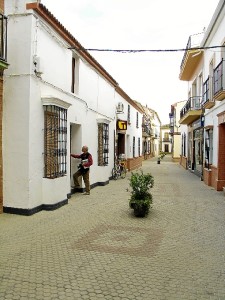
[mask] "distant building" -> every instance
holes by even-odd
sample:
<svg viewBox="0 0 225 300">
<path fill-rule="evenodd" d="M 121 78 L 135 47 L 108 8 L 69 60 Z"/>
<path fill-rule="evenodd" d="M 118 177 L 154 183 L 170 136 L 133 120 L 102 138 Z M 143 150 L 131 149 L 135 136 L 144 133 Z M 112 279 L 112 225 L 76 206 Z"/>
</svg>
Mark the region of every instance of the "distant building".
<svg viewBox="0 0 225 300">
<path fill-rule="evenodd" d="M 184 154 L 185 149 L 182 149 L 182 139 L 186 139 L 186 133 L 183 132 L 183 134 L 181 137 L 181 126 L 184 126 L 179 124 L 180 116 L 180 111 L 183 106 L 186 102 L 187 101 L 180 101 L 171 105 L 171 111 L 169 115 L 170 121 L 170 125 L 169 123 L 170 128 L 170 132 L 172 148 L 171 151 L 172 155 L 172 159 L 175 161 L 179 161 L 183 157 L 184 161 L 186 156 Z M 184 163 L 186 164 L 186 160 Z"/>
<path fill-rule="evenodd" d="M 168 124 L 163 124 L 165 125 L 161 125 L 161 151 L 167 153 L 171 153 L 172 149 L 172 140 L 170 134 L 170 125 Z"/>
<path fill-rule="evenodd" d="M 136 101 L 134 102 L 139 106 L 142 111 L 143 116 L 142 117 L 142 147 L 143 151 L 142 154 L 145 159 L 148 158 L 154 157 L 159 155 L 160 147 L 161 140 L 160 139 L 161 134 L 160 133 L 161 122 L 157 112 L 147 106 L 142 105 L 140 102 Z"/>
</svg>

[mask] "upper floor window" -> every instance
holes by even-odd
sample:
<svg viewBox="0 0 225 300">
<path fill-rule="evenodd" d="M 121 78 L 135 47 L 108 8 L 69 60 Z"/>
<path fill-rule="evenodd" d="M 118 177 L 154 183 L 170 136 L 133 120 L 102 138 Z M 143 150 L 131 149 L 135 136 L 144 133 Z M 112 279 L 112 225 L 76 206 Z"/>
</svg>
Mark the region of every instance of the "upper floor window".
<svg viewBox="0 0 225 300">
<path fill-rule="evenodd" d="M 66 175 L 67 171 L 67 159 L 66 161 L 67 155 L 67 110 L 63 108 L 53 105 L 47 105 L 43 107 L 45 108 L 44 115 L 44 173 L 44 177 L 53 179 L 59 177 Z"/>
<path fill-rule="evenodd" d="M 104 166 L 108 165 L 109 155 L 109 125 L 104 123 L 99 123 L 98 126 L 98 165 L 100 166 Z"/>
<path fill-rule="evenodd" d="M 71 92 L 74 93 L 78 94 L 79 80 L 79 60 L 77 56 L 73 56 L 72 59 L 72 79 L 71 88 Z"/>
<path fill-rule="evenodd" d="M 139 128 L 139 115 L 137 111 L 136 116 L 136 128 Z"/>
<path fill-rule="evenodd" d="M 5 62 L 7 59 L 7 17 L 1 14 L 0 15 L 0 59 L 4 60 Z"/>
<path fill-rule="evenodd" d="M 165 142 L 169 142 L 170 138 L 169 137 L 169 132 L 164 132 L 163 142 L 164 141 Z"/>
<path fill-rule="evenodd" d="M 127 121 L 130 125 L 131 122 L 130 113 L 130 105 L 128 105 L 127 117 Z"/>
</svg>

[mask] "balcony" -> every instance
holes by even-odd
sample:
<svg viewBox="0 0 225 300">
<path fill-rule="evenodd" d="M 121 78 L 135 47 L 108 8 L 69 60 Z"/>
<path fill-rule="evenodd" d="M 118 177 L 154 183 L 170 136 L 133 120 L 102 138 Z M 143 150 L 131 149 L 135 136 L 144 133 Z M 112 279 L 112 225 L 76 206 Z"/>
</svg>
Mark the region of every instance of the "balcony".
<svg viewBox="0 0 225 300">
<path fill-rule="evenodd" d="M 171 139 L 169 138 L 163 138 L 163 140 L 161 141 L 171 143 Z"/>
<path fill-rule="evenodd" d="M 200 33 L 198 34 L 192 35 L 189 37 L 185 52 L 182 61 L 180 68 L 180 72 L 179 79 L 182 80 L 186 81 L 190 80 L 193 74 L 196 67 L 202 58 L 203 54 L 203 50 L 198 49 L 204 33 Z"/>
<path fill-rule="evenodd" d="M 151 136 L 151 129 L 149 125 L 143 124 L 142 125 L 142 135 L 143 137 L 147 137 Z"/>
<path fill-rule="evenodd" d="M 172 135 L 174 134 L 174 127 L 170 127 L 170 129 L 169 134 Z"/>
<path fill-rule="evenodd" d="M 202 106 L 203 108 L 208 109 L 212 108 L 215 104 L 215 102 L 213 98 L 212 88 L 213 86 L 213 78 L 209 76 L 205 82 L 203 84 L 203 93 Z"/>
<path fill-rule="evenodd" d="M 223 59 L 222 60 L 219 64 L 214 70 L 213 79 L 213 89 L 214 93 L 213 98 L 215 100 L 220 101 L 224 99 L 225 99 L 225 63 Z"/>
<path fill-rule="evenodd" d="M 180 119 L 179 123 L 189 125 L 200 117 L 202 113 L 201 106 L 201 101 L 202 97 L 196 96 L 192 97 L 190 97 L 180 112 Z"/>
</svg>

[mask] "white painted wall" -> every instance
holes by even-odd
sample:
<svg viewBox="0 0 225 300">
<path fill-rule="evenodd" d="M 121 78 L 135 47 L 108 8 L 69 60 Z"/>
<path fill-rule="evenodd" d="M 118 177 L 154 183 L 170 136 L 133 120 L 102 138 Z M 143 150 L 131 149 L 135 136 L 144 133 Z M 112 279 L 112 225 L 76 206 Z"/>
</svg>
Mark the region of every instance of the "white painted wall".
<svg viewBox="0 0 225 300">
<path fill-rule="evenodd" d="M 225 111 L 225 100 L 220 101 L 216 101 L 214 106 L 210 109 L 206 109 L 205 114 L 205 126 L 213 126 L 213 157 L 212 164 L 217 167 L 218 163 L 218 114 Z M 205 45 L 207 46 L 222 45 L 225 41 L 224 29 L 225 27 L 225 8 L 223 7 L 218 17 L 214 14 L 211 23 L 212 25 L 216 16 L 216 22 L 212 28 L 211 33 L 208 38 Z M 223 50 L 219 48 L 214 50 L 210 49 L 209 50 L 205 50 L 204 55 L 203 78 L 203 82 L 207 79 L 209 75 L 209 69 L 210 63 L 213 59 L 214 64 L 213 66 L 214 68 L 221 62 L 222 58 L 225 58 L 224 51 L 220 51 Z M 220 6 L 224 4 L 224 1 L 220 1 L 218 4 L 218 10 Z M 216 9 L 215 13 L 219 11 Z"/>
<path fill-rule="evenodd" d="M 158 117 L 155 113 L 153 113 L 152 118 L 152 132 L 154 137 L 155 137 L 153 142 L 154 152 L 154 156 L 158 156 L 160 152 L 160 134 L 161 128 L 160 130 L 161 125 L 160 121 Z"/>
<path fill-rule="evenodd" d="M 71 93 L 72 76 L 71 71 L 73 54 L 64 40 L 46 23 L 35 15 L 25 9 L 26 0 L 14 0 L 6 3 L 6 15 L 9 15 L 8 24 L 8 60 L 10 64 L 8 69 L 5 73 L 5 85 L 3 109 L 3 143 L 4 179 L 4 206 L 28 209 L 34 208 L 44 204 L 55 204 L 67 198 L 67 194 L 71 192 L 72 175 L 77 169 L 78 160 L 70 159 L 70 152 L 80 154 L 82 145 L 88 145 L 89 150 L 93 157 L 94 164 L 91 168 L 90 177 L 91 184 L 108 182 L 114 162 L 114 133 L 116 126 L 116 113 L 115 109 L 118 102 L 124 102 L 125 111 L 122 118 L 127 119 L 127 102 L 115 91 L 115 87 L 104 78 L 84 60 L 79 57 L 79 85 L 77 94 Z M 44 179 L 44 110 L 43 105 L 48 100 L 68 108 L 67 129 L 68 138 L 67 175 L 56 179 Z M 104 122 L 109 124 L 109 165 L 102 167 L 98 166 L 98 122 Z M 136 129 L 136 116 L 137 110 L 131 105 L 131 123 L 128 127 L 126 141 L 126 147 L 127 157 L 131 157 L 133 136 L 136 136 L 136 148 L 138 147 L 137 138 L 142 136 L 141 124 L 142 116 L 139 112 L 139 127 Z M 39 78 L 35 73 L 36 69 L 39 73 Z M 36 67 L 34 61 L 39 62 Z"/>
<path fill-rule="evenodd" d="M 168 128 L 161 128 L 161 133 L 162 149 L 161 149 L 164 153 L 165 149 L 165 145 L 168 145 L 168 152 L 171 152 L 172 145 L 171 140 L 171 136 L 169 135 L 170 129 Z M 163 139 L 167 138 L 165 136 L 166 133 L 168 133 L 168 139 L 169 139 L 168 141 Z"/>
<path fill-rule="evenodd" d="M 142 154 L 142 115 L 136 108 L 126 101 L 124 99 L 117 91 L 115 94 L 115 99 L 116 105 L 120 102 L 122 102 L 124 107 L 124 112 L 120 114 L 117 114 L 117 119 L 127 121 L 128 115 L 128 105 L 130 105 L 130 125 L 128 122 L 127 127 L 126 135 L 125 142 L 126 140 L 125 147 L 125 152 L 126 158 L 133 158 L 133 137 L 135 137 L 135 157 L 138 157 L 138 138 L 140 138 L 140 154 Z M 137 113 L 138 115 L 138 127 L 136 127 Z"/>
<path fill-rule="evenodd" d="M 213 126 L 213 158 L 212 163 L 216 168 L 218 164 L 218 119 L 217 115 L 220 113 L 225 111 L 225 101 L 223 100 L 222 102 L 218 102 L 217 105 L 212 108 L 205 113 L 205 127 L 208 126 Z"/>
</svg>

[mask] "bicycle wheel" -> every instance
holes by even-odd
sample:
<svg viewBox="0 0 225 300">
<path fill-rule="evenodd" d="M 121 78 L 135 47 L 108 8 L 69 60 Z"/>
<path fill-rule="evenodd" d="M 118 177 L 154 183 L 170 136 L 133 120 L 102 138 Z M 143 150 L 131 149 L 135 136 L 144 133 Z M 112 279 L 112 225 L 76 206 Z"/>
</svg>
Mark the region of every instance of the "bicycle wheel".
<svg viewBox="0 0 225 300">
<path fill-rule="evenodd" d="M 123 180 L 126 176 L 126 169 L 123 167 L 121 171 L 121 177 Z"/>
<path fill-rule="evenodd" d="M 118 178 L 118 173 L 116 169 L 114 167 L 112 170 L 112 178 L 115 180 L 119 179 Z"/>
</svg>

